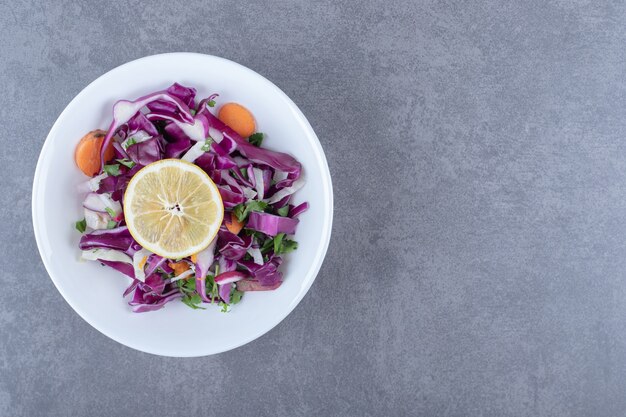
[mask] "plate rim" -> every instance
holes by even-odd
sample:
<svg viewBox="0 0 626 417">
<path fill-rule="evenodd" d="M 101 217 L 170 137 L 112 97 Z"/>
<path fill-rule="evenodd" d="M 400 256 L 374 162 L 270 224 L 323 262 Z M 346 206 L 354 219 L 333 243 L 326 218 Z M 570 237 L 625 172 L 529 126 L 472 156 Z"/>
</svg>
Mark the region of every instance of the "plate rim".
<svg viewBox="0 0 626 417">
<path fill-rule="evenodd" d="M 149 55 L 123 63 L 100 75 L 84 87 L 68 103 L 56 119 L 49 131 L 41 148 L 34 173 L 31 200 L 31 214 L 34 234 L 39 254 L 49 277 L 63 298 L 81 318 L 99 332 L 112 340 L 125 346 L 139 351 L 159 356 L 174 357 L 198 357 L 207 356 L 224 352 L 240 347 L 256 339 L 269 332 L 284 320 L 295 308 L 308 292 L 317 276 L 325 258 L 331 238 L 334 209 L 334 196 L 332 179 L 325 154 L 318 137 L 306 117 L 292 99 L 274 83 L 259 73 L 237 62 L 218 56 L 193 52 L 170 52 L 159 54 Z M 254 76 L 259 77 L 270 85 L 286 102 L 294 113 L 298 121 L 308 133 L 315 152 L 317 162 L 321 164 L 323 175 L 322 182 L 328 198 L 328 205 L 323 227 L 322 244 L 317 246 L 316 260 L 308 274 L 311 278 L 305 284 L 284 311 L 267 327 L 251 333 L 237 342 L 225 345 L 218 349 L 177 353 L 167 352 L 144 346 L 116 337 L 104 330 L 76 304 L 72 302 L 55 277 L 44 253 L 40 226 L 36 211 L 38 201 L 39 185 L 44 157 L 48 154 L 51 142 L 62 121 L 67 117 L 68 110 L 74 102 L 80 99 L 92 85 L 107 77 L 112 73 L 122 70 L 128 66 L 153 59 L 176 59 L 184 56 L 206 58 L 222 61 L 229 65 L 233 65 Z"/>
</svg>

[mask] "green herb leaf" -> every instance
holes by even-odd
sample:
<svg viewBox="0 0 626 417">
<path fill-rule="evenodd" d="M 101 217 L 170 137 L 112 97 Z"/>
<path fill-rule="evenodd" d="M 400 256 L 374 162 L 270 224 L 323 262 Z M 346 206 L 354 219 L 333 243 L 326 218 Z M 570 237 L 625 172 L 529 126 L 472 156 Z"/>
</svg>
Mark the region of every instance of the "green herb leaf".
<svg viewBox="0 0 626 417">
<path fill-rule="evenodd" d="M 249 212 L 252 211 L 262 212 L 263 211 L 267 208 L 268 204 L 267 202 L 253 200 L 246 203 L 246 208 Z"/>
<path fill-rule="evenodd" d="M 176 283 L 178 287 L 183 293 L 188 295 L 197 293 L 196 292 L 195 279 L 181 279 L 176 281 Z"/>
<path fill-rule="evenodd" d="M 209 274 L 206 277 L 205 284 L 206 286 L 207 296 L 212 300 L 219 298 L 218 287 L 218 286 L 214 281 L 215 275 Z M 216 275 L 219 274 L 219 266 L 216 266 Z"/>
<path fill-rule="evenodd" d="M 127 159 L 116 159 L 116 161 L 130 169 L 131 169 L 135 166 L 135 162 Z"/>
<path fill-rule="evenodd" d="M 221 308 L 222 306 L 221 312 L 224 313 L 228 312 L 228 307 L 230 306 L 222 301 L 218 304 Z"/>
<path fill-rule="evenodd" d="M 255 133 L 248 138 L 249 143 L 255 146 L 260 147 L 264 138 L 264 134 L 262 133 L 258 132 L 256 133 Z"/>
<path fill-rule="evenodd" d="M 194 116 L 196 115 L 196 110 L 194 109 L 190 109 L 190 113 Z"/>
<path fill-rule="evenodd" d="M 211 101 L 208 101 L 207 105 L 210 107 L 214 107 L 216 103 L 214 100 L 209 100 Z"/>
<path fill-rule="evenodd" d="M 218 299 L 219 297 L 219 291 L 218 284 L 214 282 L 213 285 L 211 292 L 211 297 L 212 303 L 214 299 Z"/>
<path fill-rule="evenodd" d="M 245 205 L 243 204 L 239 204 L 233 208 L 233 213 L 237 218 L 240 222 L 244 220 Z"/>
<path fill-rule="evenodd" d="M 117 217 L 116 216 L 116 214 L 111 208 L 107 207 L 105 209 L 108 214 L 113 218 Z"/>
<path fill-rule="evenodd" d="M 293 251 L 297 249 L 298 245 L 296 241 L 285 239 L 285 233 L 280 233 L 272 239 L 266 240 L 261 248 L 262 254 L 266 255 L 273 247 L 274 253 L 276 255 L 288 253 Z"/>
<path fill-rule="evenodd" d="M 253 200 L 245 203 L 245 208 L 243 204 L 240 204 L 234 207 L 233 212 L 239 221 L 243 222 L 248 216 L 251 211 L 263 212 L 267 208 L 268 204 L 262 201 Z"/>
<path fill-rule="evenodd" d="M 104 165 L 104 168 L 103 168 L 106 173 L 112 176 L 118 176 L 121 174 L 120 169 L 120 165 L 118 164 L 113 164 L 111 165 Z"/>
<path fill-rule="evenodd" d="M 75 223 L 75 227 L 80 233 L 84 233 L 86 229 L 86 220 L 83 218 L 82 220 L 78 221 Z"/>
<path fill-rule="evenodd" d="M 236 304 L 240 302 L 243 295 L 243 291 L 239 291 L 234 288 L 233 289 L 231 292 L 231 304 Z"/>
<path fill-rule="evenodd" d="M 260 249 L 262 254 L 265 254 L 269 252 L 273 247 L 273 239 L 267 239 L 263 244 Z"/>
<path fill-rule="evenodd" d="M 298 245 L 299 244 L 295 241 L 291 240 L 283 240 L 282 243 L 279 254 L 283 254 L 288 253 L 293 251 L 297 249 Z"/>
<path fill-rule="evenodd" d="M 207 274 L 205 281 L 208 290 L 209 288 L 209 290 L 213 287 L 214 281 L 214 275 L 211 274 Z"/>
<path fill-rule="evenodd" d="M 276 235 L 273 242 L 274 252 L 276 254 L 280 253 L 281 245 L 282 245 L 282 241 L 285 236 L 285 234 L 284 233 L 280 233 Z"/>
<path fill-rule="evenodd" d="M 130 137 L 125 143 L 124 146 L 123 146 L 125 150 L 129 148 L 131 146 L 136 144 L 137 143 L 135 138 L 134 137 Z"/>
<path fill-rule="evenodd" d="M 205 152 L 209 152 L 210 150 L 211 145 L 213 141 L 213 140 L 211 137 L 207 137 L 204 144 L 201 148 L 201 150 Z"/>
<path fill-rule="evenodd" d="M 259 243 L 262 243 L 267 237 L 268 236 L 263 233 L 255 230 L 249 229 L 244 227 L 243 232 L 242 232 L 244 235 L 251 236 L 255 237 Z"/>
<path fill-rule="evenodd" d="M 282 207 L 277 210 L 278 215 L 283 216 L 281 217 L 285 217 L 288 215 L 289 211 L 289 206 L 287 203 L 286 205 Z"/>
<path fill-rule="evenodd" d="M 187 295 L 185 296 L 181 299 L 183 303 L 184 303 L 188 306 L 193 309 L 202 309 L 204 310 L 205 308 L 198 305 L 202 303 L 201 297 L 197 294 L 193 294 L 191 295 Z"/>
<path fill-rule="evenodd" d="M 111 220 L 107 222 L 107 229 L 112 229 L 116 227 L 117 226 L 117 222 L 112 220 Z"/>
</svg>

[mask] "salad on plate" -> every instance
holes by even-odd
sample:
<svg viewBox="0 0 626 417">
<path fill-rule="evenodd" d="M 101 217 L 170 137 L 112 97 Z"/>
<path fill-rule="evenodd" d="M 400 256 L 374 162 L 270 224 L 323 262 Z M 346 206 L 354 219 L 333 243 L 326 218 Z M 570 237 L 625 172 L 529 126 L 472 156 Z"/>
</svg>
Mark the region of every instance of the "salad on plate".
<svg viewBox="0 0 626 417">
<path fill-rule="evenodd" d="M 290 155 L 262 147 L 264 134 L 257 131 L 255 118 L 249 110 L 237 103 L 227 103 L 217 108 L 217 93 L 197 101 L 195 89 L 175 83 L 168 88 L 133 100 L 119 100 L 113 105 L 112 120 L 108 130 L 92 130 L 80 140 L 74 153 L 77 167 L 89 178 L 78 187 L 85 217 L 75 223 L 76 229 L 83 234 L 78 244 L 82 259 L 98 262 L 128 277 L 130 282 L 123 294 L 133 312 L 146 312 L 161 309 L 170 301 L 179 300 L 194 309 L 204 309 L 209 304 L 219 305 L 224 313 L 240 301 L 246 292 L 275 290 L 283 283 L 281 265 L 285 255 L 297 249 L 297 242 L 293 239 L 301 214 L 309 208 L 308 203 L 293 204 L 293 194 L 304 185 L 301 164 Z"/>
</svg>

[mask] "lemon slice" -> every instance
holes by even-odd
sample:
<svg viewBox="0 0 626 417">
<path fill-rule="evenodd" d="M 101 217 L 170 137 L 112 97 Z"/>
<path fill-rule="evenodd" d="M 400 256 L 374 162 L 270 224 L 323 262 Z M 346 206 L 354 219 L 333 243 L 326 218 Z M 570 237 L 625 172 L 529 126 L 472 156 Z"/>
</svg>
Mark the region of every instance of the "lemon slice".
<svg viewBox="0 0 626 417">
<path fill-rule="evenodd" d="M 223 220 L 224 209 L 221 197 L 216 186 L 206 173 L 196 165 L 177 159 L 164 159 L 145 166 L 133 176 L 129 183 L 124 196 L 124 213 L 127 226 L 132 236 L 141 246 L 158 255 L 172 259 L 184 258 L 205 249 L 215 237 Z"/>
</svg>

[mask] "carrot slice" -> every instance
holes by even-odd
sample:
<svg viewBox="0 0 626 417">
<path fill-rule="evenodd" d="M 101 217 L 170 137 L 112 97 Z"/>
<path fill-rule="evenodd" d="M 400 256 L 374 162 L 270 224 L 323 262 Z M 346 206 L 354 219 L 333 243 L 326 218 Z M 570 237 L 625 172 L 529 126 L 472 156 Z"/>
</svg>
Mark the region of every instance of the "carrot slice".
<svg viewBox="0 0 626 417">
<path fill-rule="evenodd" d="M 102 130 L 94 130 L 82 137 L 75 150 L 75 162 L 81 171 L 88 176 L 93 176 L 100 171 L 101 163 L 100 152 L 106 132 Z M 110 161 L 114 156 L 114 149 L 111 142 L 107 148 L 104 156 L 106 162 Z"/>
<path fill-rule="evenodd" d="M 189 269 L 190 269 L 190 265 L 186 262 L 182 261 L 174 263 L 168 263 L 168 264 L 174 271 L 175 276 L 178 276 Z"/>
<path fill-rule="evenodd" d="M 232 233 L 236 235 L 241 231 L 244 225 L 244 223 L 239 221 L 237 217 L 232 213 L 231 212 L 230 221 L 225 221 L 226 228 Z"/>
<path fill-rule="evenodd" d="M 256 130 L 255 120 L 252 114 L 249 110 L 237 103 L 225 103 L 220 109 L 218 113 L 218 118 L 244 138 L 251 136 Z"/>
</svg>

